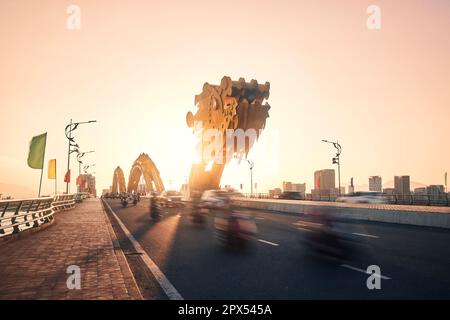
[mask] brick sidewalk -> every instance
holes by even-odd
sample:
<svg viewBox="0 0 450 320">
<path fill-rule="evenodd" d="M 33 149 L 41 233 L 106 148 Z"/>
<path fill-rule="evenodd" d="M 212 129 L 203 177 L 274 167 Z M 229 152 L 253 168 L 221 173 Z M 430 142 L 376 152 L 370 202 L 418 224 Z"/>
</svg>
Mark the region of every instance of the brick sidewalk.
<svg viewBox="0 0 450 320">
<path fill-rule="evenodd" d="M 72 210 L 55 213 L 55 223 L 47 228 L 0 245 L 0 299 L 142 299 L 142 298 L 119 244 L 99 199 L 87 199 Z M 69 265 L 76 265 L 80 267 L 81 275 L 81 289 L 68 290 L 66 283 L 70 274 L 66 273 Z"/>
</svg>

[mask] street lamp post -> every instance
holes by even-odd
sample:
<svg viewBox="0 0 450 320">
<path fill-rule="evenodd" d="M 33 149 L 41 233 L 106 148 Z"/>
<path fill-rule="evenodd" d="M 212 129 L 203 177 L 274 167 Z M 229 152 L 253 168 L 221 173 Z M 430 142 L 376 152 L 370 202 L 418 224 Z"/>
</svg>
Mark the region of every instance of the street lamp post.
<svg viewBox="0 0 450 320">
<path fill-rule="evenodd" d="M 79 148 L 78 144 L 76 144 L 73 137 L 72 136 L 72 132 L 77 129 L 77 127 L 81 124 L 85 124 L 94 123 L 98 121 L 94 120 L 83 122 L 73 122 L 72 119 L 71 119 L 69 124 L 65 127 L 65 135 L 69 142 L 68 143 L 68 147 L 67 168 L 67 173 L 69 172 L 70 168 L 70 157 L 71 153 L 76 152 L 79 154 Z M 69 186 L 70 182 L 66 181 L 66 194 L 68 194 L 69 190 Z"/>
<path fill-rule="evenodd" d="M 334 142 L 326 140 L 322 140 L 323 142 L 333 144 L 337 151 L 336 156 L 332 159 L 332 163 L 338 165 L 338 183 L 339 187 L 338 191 L 340 197 L 341 196 L 341 192 L 340 173 L 340 156 L 342 148 L 338 141 Z"/>
<path fill-rule="evenodd" d="M 249 162 L 251 177 L 251 196 L 253 196 L 253 178 L 252 171 L 254 166 L 254 162 L 250 160 L 247 160 L 248 164 Z"/>
</svg>

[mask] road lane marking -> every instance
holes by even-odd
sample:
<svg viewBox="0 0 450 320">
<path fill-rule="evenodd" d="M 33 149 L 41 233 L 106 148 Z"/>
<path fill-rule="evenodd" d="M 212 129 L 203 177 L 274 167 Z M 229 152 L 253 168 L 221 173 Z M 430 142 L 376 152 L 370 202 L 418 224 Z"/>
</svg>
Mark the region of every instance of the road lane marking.
<svg viewBox="0 0 450 320">
<path fill-rule="evenodd" d="M 311 222 L 299 220 L 299 221 L 292 223 L 294 225 L 304 227 L 314 226 L 317 227 L 323 226 L 323 224 Z"/>
<path fill-rule="evenodd" d="M 265 218 L 259 217 L 255 217 L 255 219 L 260 220 L 265 220 Z"/>
<path fill-rule="evenodd" d="M 381 277 L 379 278 L 387 280 L 393 279 L 391 278 L 386 276 L 374 274 L 368 273 L 367 274 L 366 270 L 365 270 L 355 267 L 345 264 L 341 264 L 342 267 L 350 269 L 356 271 L 366 274 L 372 275 L 377 277 Z"/>
<path fill-rule="evenodd" d="M 299 227 L 296 228 L 299 230 L 311 232 L 313 231 L 307 228 Z"/>
<path fill-rule="evenodd" d="M 374 238 L 379 238 L 379 236 L 372 235 L 368 234 L 358 233 L 353 233 L 351 234 L 365 237 Z"/>
<path fill-rule="evenodd" d="M 140 254 L 142 259 L 168 297 L 172 300 L 183 300 L 183 298 L 180 294 L 149 256 L 130 232 L 115 213 L 110 206 L 105 200 L 104 202 L 106 203 L 114 217 L 115 217 L 119 225 L 133 245 L 136 251 Z"/>
<path fill-rule="evenodd" d="M 279 246 L 279 244 L 268 241 L 262 239 L 258 239 L 258 241 L 264 243 L 274 246 Z"/>
</svg>

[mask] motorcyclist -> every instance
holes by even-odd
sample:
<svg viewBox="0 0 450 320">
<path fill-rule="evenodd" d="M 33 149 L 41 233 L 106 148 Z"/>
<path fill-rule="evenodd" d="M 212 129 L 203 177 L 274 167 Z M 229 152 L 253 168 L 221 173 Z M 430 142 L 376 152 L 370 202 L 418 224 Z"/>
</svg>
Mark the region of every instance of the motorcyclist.
<svg viewBox="0 0 450 320">
<path fill-rule="evenodd" d="M 190 214 L 192 222 L 200 224 L 202 224 L 205 222 L 205 218 L 203 213 L 201 211 L 201 192 L 195 191 L 193 191 L 191 195 L 191 199 Z"/>
<path fill-rule="evenodd" d="M 152 195 L 150 199 L 150 214 L 153 219 L 157 219 L 157 218 L 161 217 L 160 208 L 159 206 L 156 192 L 152 192 Z"/>
</svg>

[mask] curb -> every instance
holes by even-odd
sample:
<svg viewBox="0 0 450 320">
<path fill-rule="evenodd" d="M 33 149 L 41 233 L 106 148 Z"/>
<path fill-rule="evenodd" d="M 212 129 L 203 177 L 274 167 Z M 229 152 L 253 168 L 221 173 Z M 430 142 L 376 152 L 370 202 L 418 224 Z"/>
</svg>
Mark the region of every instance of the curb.
<svg viewBox="0 0 450 320">
<path fill-rule="evenodd" d="M 144 299 L 135 279 L 128 262 L 124 254 L 119 242 L 116 234 L 112 226 L 111 221 L 107 213 L 102 199 L 101 201 L 102 209 L 108 230 L 113 246 L 115 255 L 116 255 L 128 292 L 132 300 L 142 300 Z"/>
</svg>

